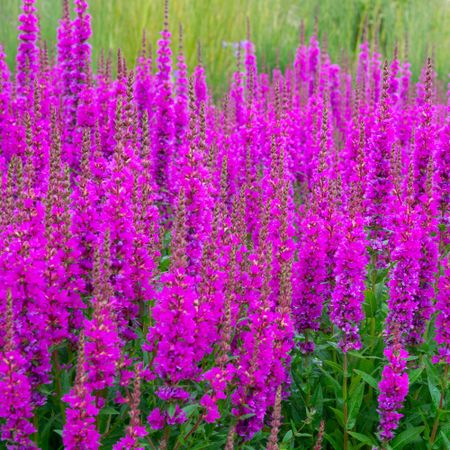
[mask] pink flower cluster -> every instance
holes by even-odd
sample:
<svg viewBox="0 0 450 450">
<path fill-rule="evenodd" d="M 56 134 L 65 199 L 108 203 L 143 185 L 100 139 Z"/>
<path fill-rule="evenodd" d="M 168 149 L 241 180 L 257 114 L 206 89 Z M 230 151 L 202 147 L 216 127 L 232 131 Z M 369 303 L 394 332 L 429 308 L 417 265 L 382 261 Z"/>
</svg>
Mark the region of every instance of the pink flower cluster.
<svg viewBox="0 0 450 450">
<path fill-rule="evenodd" d="M 10 71 L 0 46 L 0 431 L 9 448 L 35 448 L 39 431 L 32 422 L 37 409 L 49 401 L 48 388 L 53 388 L 52 403 L 60 402 L 64 411 L 63 442 L 67 449 L 101 448 L 101 414 L 106 405 L 127 404 L 128 421 L 114 448 L 140 448 L 151 432 L 162 436 L 161 448 L 168 448 L 169 431 L 188 422 L 187 406 L 197 406 L 200 421 L 232 424 L 227 449 L 235 439 L 248 440 L 269 425 L 269 448 L 276 448 L 282 417 L 282 402 L 289 398 L 292 355 L 314 352 L 318 331 L 329 332 L 343 353 L 364 348 L 361 333 L 369 262 L 375 271 L 389 269 L 385 336 L 387 361 L 379 388 L 380 438 L 386 442 L 394 436 L 408 390 L 407 347 L 418 345 L 436 310 L 436 362 L 450 363 L 449 309 L 449 265 L 444 261 L 449 240 L 449 110 L 439 99 L 430 61 L 415 90 L 407 63 L 396 59 L 382 67 L 381 56 L 362 44 L 356 79 L 322 52 L 316 35 L 299 45 L 294 63 L 270 73 L 260 72 L 250 38 L 238 50 L 237 68 L 223 103 L 214 102 L 201 61 L 189 76 L 181 42 L 174 72 L 167 9 L 164 28 L 154 56 L 145 38 L 135 70 L 130 70 L 119 52 L 115 78 L 110 57 L 101 56 L 94 73 L 88 41 L 91 33 L 87 1 L 74 0 L 74 15 L 67 0 L 57 34 L 57 56 L 54 61 L 41 43 L 34 0 L 23 0 L 16 71 Z M 61 373 L 72 366 L 69 390 L 62 392 Z"/>
</svg>

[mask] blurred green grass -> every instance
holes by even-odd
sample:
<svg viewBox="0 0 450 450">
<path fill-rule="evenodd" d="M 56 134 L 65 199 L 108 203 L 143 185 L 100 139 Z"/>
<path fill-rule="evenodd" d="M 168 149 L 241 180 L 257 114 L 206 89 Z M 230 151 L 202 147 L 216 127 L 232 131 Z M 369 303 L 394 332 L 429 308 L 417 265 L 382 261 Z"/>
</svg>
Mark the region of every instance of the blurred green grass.
<svg viewBox="0 0 450 450">
<path fill-rule="evenodd" d="M 445 80 L 450 69 L 450 0 L 170 0 L 170 27 L 177 42 L 179 23 L 184 27 L 184 43 L 189 66 L 194 67 L 197 57 L 197 43 L 201 44 L 202 56 L 209 80 L 215 88 L 221 90 L 236 64 L 232 47 L 223 44 L 246 40 L 246 17 L 250 19 L 252 39 L 256 45 L 259 61 L 267 67 L 283 66 L 292 60 L 299 37 L 299 24 L 303 19 L 307 36 L 311 34 L 317 16 L 319 36 L 322 40 L 326 37 L 328 50 L 333 60 L 354 63 L 363 31 L 366 26 L 369 40 L 372 44 L 376 41 L 383 56 L 391 58 L 396 45 L 401 56 L 406 50 L 416 78 L 427 56 L 433 55 L 439 78 Z M 130 64 L 136 59 L 140 46 L 143 29 L 155 46 L 163 20 L 163 0 L 89 0 L 93 31 L 92 43 L 94 60 L 98 57 L 101 48 L 115 52 L 119 46 Z M 20 0 L 0 0 L 0 43 L 4 43 L 10 65 L 14 62 L 17 39 L 17 19 L 20 9 Z M 37 0 L 41 23 L 43 38 L 54 45 L 57 26 L 61 11 L 61 0 Z"/>
</svg>

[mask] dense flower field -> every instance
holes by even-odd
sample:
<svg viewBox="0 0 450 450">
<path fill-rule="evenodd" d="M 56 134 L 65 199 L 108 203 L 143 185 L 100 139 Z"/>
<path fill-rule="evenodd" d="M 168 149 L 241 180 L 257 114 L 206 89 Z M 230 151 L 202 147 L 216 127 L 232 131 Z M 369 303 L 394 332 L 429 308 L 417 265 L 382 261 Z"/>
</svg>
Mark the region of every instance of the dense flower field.
<svg viewBox="0 0 450 450">
<path fill-rule="evenodd" d="M 90 56 L 90 21 L 86 0 L 74 0 L 75 16 L 67 0 L 59 27 L 56 56 L 41 42 L 34 0 L 23 0 L 16 69 L 11 73 L 0 46 L 0 160 L 2 199 L 0 210 L 0 423 L 2 448 L 15 449 L 304 449 L 449 449 L 448 369 L 450 362 L 450 299 L 449 228 L 450 120 L 444 94 L 428 59 L 418 83 L 412 83 L 408 61 L 383 62 L 376 50 L 363 43 L 356 73 L 332 63 L 314 34 L 306 44 L 303 35 L 293 62 L 285 71 L 259 71 L 250 36 L 236 48 L 237 67 L 224 101 L 213 102 L 200 58 L 194 73 L 187 74 L 180 29 L 179 44 L 173 44 L 166 22 L 154 56 L 145 38 L 135 69 L 128 68 L 123 58 L 104 55 L 94 73 Z M 177 48 L 176 66 L 172 66 L 172 46 Z"/>
</svg>

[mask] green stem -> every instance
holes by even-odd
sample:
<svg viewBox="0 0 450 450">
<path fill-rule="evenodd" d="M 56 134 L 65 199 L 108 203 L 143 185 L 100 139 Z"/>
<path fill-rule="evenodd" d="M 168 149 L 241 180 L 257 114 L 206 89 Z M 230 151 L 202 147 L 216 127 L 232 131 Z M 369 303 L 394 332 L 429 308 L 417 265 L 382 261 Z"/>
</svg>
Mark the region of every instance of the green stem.
<svg viewBox="0 0 450 450">
<path fill-rule="evenodd" d="M 34 439 L 33 439 L 36 445 L 36 447 L 38 447 L 39 435 L 39 419 L 38 414 L 36 411 L 33 418 L 33 423 L 36 430 L 36 431 L 34 434 Z"/>
<path fill-rule="evenodd" d="M 96 397 L 96 404 L 98 405 L 100 404 L 99 399 L 102 398 L 106 400 L 107 393 L 107 389 L 105 388 L 100 391 L 97 391 L 95 395 Z M 101 418 L 102 418 L 100 414 L 99 413 L 96 417 L 95 421 L 97 430 L 101 433 Z M 112 416 L 110 414 L 108 418 Z"/>
<path fill-rule="evenodd" d="M 125 411 L 127 410 L 124 410 L 119 416 L 112 426 L 110 427 L 108 424 L 108 429 L 102 435 L 102 439 L 103 439 L 109 435 L 119 427 L 123 422 L 122 422 L 125 416 Z M 112 417 L 111 415 L 108 417 Z"/>
<path fill-rule="evenodd" d="M 435 441 L 437 433 L 439 426 L 440 417 L 443 406 L 444 398 L 447 387 L 448 375 L 448 370 L 449 366 L 450 365 L 446 364 L 444 372 L 444 375 L 442 389 L 441 393 L 440 398 L 439 406 L 433 426 L 432 431 L 429 442 L 431 447 Z"/>
<path fill-rule="evenodd" d="M 161 441 L 159 445 L 159 450 L 167 450 L 169 441 L 170 431 L 170 429 L 167 425 L 164 430 L 163 436 Z"/>
<path fill-rule="evenodd" d="M 155 445 L 149 436 L 146 436 L 146 440 L 149 444 L 152 450 L 156 450 L 156 446 Z"/>
<path fill-rule="evenodd" d="M 65 424 L 65 408 L 63 403 L 61 399 L 62 397 L 62 393 L 61 372 L 61 368 L 60 366 L 58 350 L 54 349 L 53 353 L 53 357 L 55 373 L 55 381 L 56 395 L 60 405 L 60 407 L 62 419 L 63 424 Z"/>
<path fill-rule="evenodd" d="M 343 385 L 342 389 L 343 393 L 343 405 L 344 427 L 344 450 L 348 450 L 348 429 L 347 431 L 348 423 L 348 416 L 347 393 L 347 383 L 348 369 L 348 365 L 347 352 L 344 353 L 343 368 Z"/>
<path fill-rule="evenodd" d="M 185 442 L 198 428 L 202 422 L 203 416 L 200 414 L 198 419 L 189 432 L 184 436 L 182 440 Z M 182 442 L 178 441 L 175 446 L 174 449 L 174 450 L 178 450 Z"/>
<path fill-rule="evenodd" d="M 377 260 L 377 255 L 372 255 L 372 264 L 373 264 L 370 282 L 373 295 L 373 300 L 371 306 L 370 330 L 371 337 L 375 337 L 376 333 L 376 317 L 377 305 L 376 290 L 377 268 L 376 270 Z"/>
<path fill-rule="evenodd" d="M 107 420 L 105 430 L 105 431 L 103 432 L 108 433 L 111 425 L 112 416 L 113 415 L 109 414 Z"/>
</svg>

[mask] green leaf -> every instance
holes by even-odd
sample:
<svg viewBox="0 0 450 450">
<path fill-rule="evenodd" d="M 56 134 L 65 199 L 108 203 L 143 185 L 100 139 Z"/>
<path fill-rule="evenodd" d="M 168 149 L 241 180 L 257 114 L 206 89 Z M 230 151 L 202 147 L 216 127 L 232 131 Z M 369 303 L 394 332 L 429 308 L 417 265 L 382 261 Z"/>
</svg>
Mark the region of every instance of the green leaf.
<svg viewBox="0 0 450 450">
<path fill-rule="evenodd" d="M 365 435 L 360 433 L 350 431 L 347 433 L 356 439 L 360 442 L 364 443 L 372 447 L 376 445 L 376 442 L 368 436 Z"/>
<path fill-rule="evenodd" d="M 254 414 L 256 413 L 248 413 L 250 414 L 245 414 L 241 416 L 239 416 L 239 419 L 242 420 L 248 419 L 256 415 Z"/>
<path fill-rule="evenodd" d="M 366 355 L 364 354 L 364 350 L 362 351 L 351 350 L 347 352 L 348 357 L 351 357 L 363 359 L 366 359 Z"/>
<path fill-rule="evenodd" d="M 377 283 L 375 287 L 375 297 L 377 301 L 377 302 L 381 302 L 385 296 L 386 288 L 384 283 Z"/>
<path fill-rule="evenodd" d="M 54 432 L 60 436 L 64 435 L 63 434 L 63 430 L 57 429 L 55 429 Z"/>
<path fill-rule="evenodd" d="M 443 431 L 442 430 L 440 434 L 442 438 L 442 441 L 445 446 L 444 448 L 447 450 L 450 450 L 450 441 L 448 437 L 447 437 Z"/>
<path fill-rule="evenodd" d="M 169 417 L 173 417 L 175 415 L 176 409 L 175 405 L 173 404 L 169 404 L 168 409 L 168 413 Z"/>
<path fill-rule="evenodd" d="M 335 372 L 340 373 L 342 373 L 343 369 L 343 368 L 342 364 L 338 364 L 332 361 L 326 359 L 325 364 L 328 365 L 333 368 Z"/>
<path fill-rule="evenodd" d="M 159 268 L 161 272 L 166 272 L 168 269 L 170 265 L 170 256 L 163 256 L 160 261 Z"/>
<path fill-rule="evenodd" d="M 424 369 L 423 367 L 420 367 L 410 371 L 409 376 L 409 382 L 411 386 L 414 382 L 415 383 L 422 373 Z"/>
<path fill-rule="evenodd" d="M 325 433 L 324 437 L 332 446 L 333 449 L 337 450 L 342 448 L 341 440 L 339 440 L 333 436 L 327 433 Z"/>
<path fill-rule="evenodd" d="M 48 448 L 48 445 L 44 445 L 50 440 L 50 435 L 53 430 L 54 424 L 56 417 L 52 411 L 52 415 L 46 421 L 45 425 L 39 431 L 39 437 L 40 443 L 39 441 L 40 446 L 43 450 Z"/>
<path fill-rule="evenodd" d="M 370 375 L 360 370 L 354 369 L 354 372 L 361 376 L 364 381 L 376 390 L 378 390 L 378 384 L 376 380 Z"/>
<path fill-rule="evenodd" d="M 349 399 L 349 417 L 348 426 L 351 430 L 356 422 L 356 418 L 360 410 L 364 394 L 364 384 L 360 383 L 359 385 L 352 394 Z"/>
<path fill-rule="evenodd" d="M 342 395 L 342 388 L 340 384 L 337 379 L 333 377 L 321 367 L 319 365 L 319 368 L 323 374 L 334 388 L 334 390 L 338 395 L 336 396 L 341 397 Z"/>
<path fill-rule="evenodd" d="M 323 394 L 322 387 L 319 383 L 312 397 L 312 404 L 314 404 L 317 410 L 318 415 L 322 416 L 323 412 Z"/>
<path fill-rule="evenodd" d="M 392 442 L 392 449 L 404 449 L 406 445 L 417 440 L 417 439 L 425 428 L 424 426 L 419 426 L 421 427 L 416 427 L 407 429 L 398 435 Z"/>
<path fill-rule="evenodd" d="M 365 360 L 365 361 L 370 360 L 381 360 L 384 359 L 378 356 L 370 356 L 365 354 L 365 351 L 351 351 L 347 354 L 353 357 Z"/>
<path fill-rule="evenodd" d="M 287 431 L 282 440 L 282 443 L 286 443 L 290 442 L 293 438 L 293 432 L 294 431 L 290 430 L 288 431 Z"/>
<path fill-rule="evenodd" d="M 440 375 L 438 367 L 431 362 L 430 360 L 426 359 L 425 359 L 427 378 L 431 379 L 433 383 L 433 384 L 437 385 L 438 384 L 440 379 Z"/>
<path fill-rule="evenodd" d="M 102 408 L 99 414 L 102 415 L 118 415 L 119 413 L 117 410 L 111 407 L 104 407 L 106 408 Z"/>
<path fill-rule="evenodd" d="M 384 284 L 383 282 L 385 279 L 389 271 L 389 269 L 387 268 L 385 269 L 381 269 L 377 271 L 377 285 L 380 284 Z"/>
<path fill-rule="evenodd" d="M 193 416 L 192 415 L 199 407 L 199 405 L 195 404 L 190 404 L 192 405 L 188 405 L 184 407 L 183 406 L 183 411 L 184 411 L 187 417 Z"/>
<path fill-rule="evenodd" d="M 429 390 L 433 403 L 434 407 L 437 409 L 439 408 L 440 398 L 440 393 L 439 389 L 432 381 L 430 377 L 428 377 L 428 386 Z"/>
<path fill-rule="evenodd" d="M 344 422 L 344 419 L 343 412 L 335 408 L 331 407 L 331 409 L 335 414 L 337 419 L 341 426 L 343 426 Z"/>
</svg>

